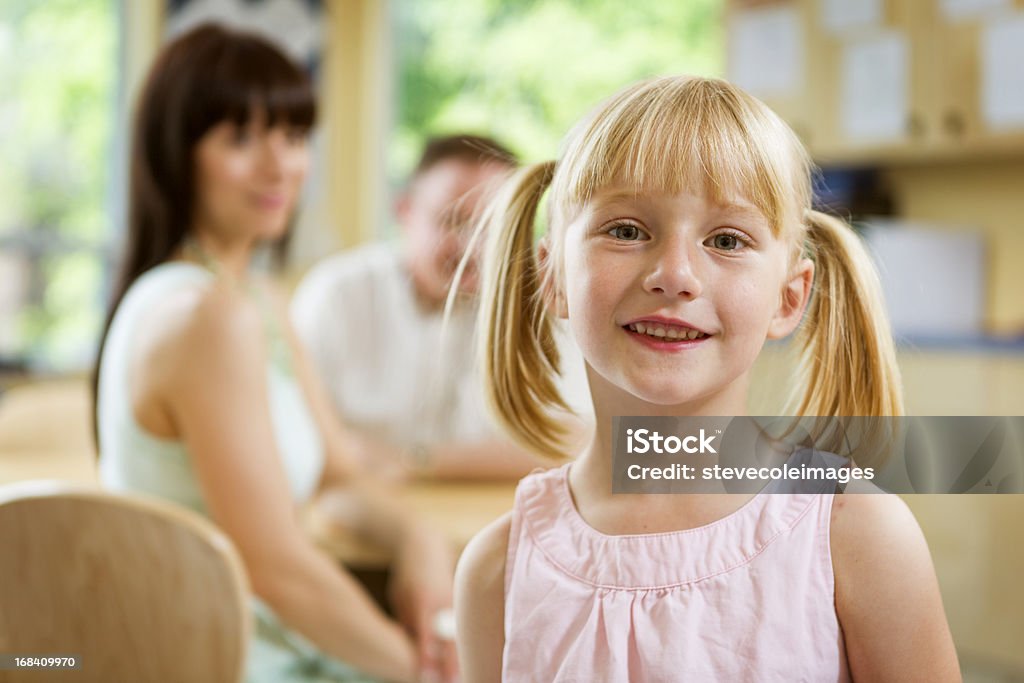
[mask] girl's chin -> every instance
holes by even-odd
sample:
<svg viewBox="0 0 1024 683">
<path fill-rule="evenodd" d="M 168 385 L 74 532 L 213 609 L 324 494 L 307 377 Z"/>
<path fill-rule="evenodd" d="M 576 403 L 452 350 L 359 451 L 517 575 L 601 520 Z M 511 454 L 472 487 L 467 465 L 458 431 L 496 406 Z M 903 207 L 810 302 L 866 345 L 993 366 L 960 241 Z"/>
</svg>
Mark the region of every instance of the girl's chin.
<svg viewBox="0 0 1024 683">
<path fill-rule="evenodd" d="M 687 414 L 693 411 L 694 401 L 692 397 L 687 397 L 660 395 L 652 395 L 649 394 L 636 397 L 648 407 L 648 415 L 668 415 Z"/>
<path fill-rule="evenodd" d="M 701 413 L 706 414 L 711 414 L 712 405 L 719 406 L 723 403 L 719 400 L 715 400 L 714 392 L 701 391 L 695 386 L 683 392 L 677 384 L 673 386 L 633 386 L 630 392 L 639 405 L 636 407 L 645 409 L 649 415 L 680 415 Z M 715 415 L 719 413 L 712 411 Z"/>
<path fill-rule="evenodd" d="M 692 404 L 696 397 L 691 392 L 681 392 L 677 386 L 669 388 L 634 384 L 624 387 L 623 406 L 630 404 L 628 408 L 631 414 L 641 415 L 672 414 L 678 408 L 685 405 Z"/>
</svg>

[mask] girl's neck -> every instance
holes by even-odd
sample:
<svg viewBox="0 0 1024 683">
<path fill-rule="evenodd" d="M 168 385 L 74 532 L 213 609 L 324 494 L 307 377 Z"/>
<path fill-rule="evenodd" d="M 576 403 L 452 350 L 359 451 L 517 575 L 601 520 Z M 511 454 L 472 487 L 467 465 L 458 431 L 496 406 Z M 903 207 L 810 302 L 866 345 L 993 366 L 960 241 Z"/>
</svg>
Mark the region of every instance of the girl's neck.
<svg viewBox="0 0 1024 683">
<path fill-rule="evenodd" d="M 573 464 L 572 482 L 574 486 L 585 486 L 588 493 L 593 496 L 610 496 L 613 475 L 612 438 L 613 417 L 620 416 L 712 416 L 730 417 L 745 416 L 749 381 L 747 374 L 739 377 L 715 395 L 700 398 L 684 404 L 667 406 L 648 403 L 630 395 L 625 395 L 621 389 L 608 387 L 604 380 L 593 376 L 593 371 L 588 367 L 588 377 L 591 388 L 596 428 L 594 437 L 588 446 Z"/>
<path fill-rule="evenodd" d="M 736 511 L 754 497 L 752 493 L 730 494 L 695 492 L 684 495 L 612 494 L 613 470 L 612 441 L 612 418 L 617 415 L 730 416 L 745 416 L 745 392 L 734 389 L 726 395 L 686 406 L 636 405 L 630 401 L 605 404 L 594 395 L 596 428 L 593 440 L 571 467 L 569 474 L 569 486 L 577 512 L 592 527 L 607 535 L 662 533 L 695 528 L 714 522 Z"/>
</svg>

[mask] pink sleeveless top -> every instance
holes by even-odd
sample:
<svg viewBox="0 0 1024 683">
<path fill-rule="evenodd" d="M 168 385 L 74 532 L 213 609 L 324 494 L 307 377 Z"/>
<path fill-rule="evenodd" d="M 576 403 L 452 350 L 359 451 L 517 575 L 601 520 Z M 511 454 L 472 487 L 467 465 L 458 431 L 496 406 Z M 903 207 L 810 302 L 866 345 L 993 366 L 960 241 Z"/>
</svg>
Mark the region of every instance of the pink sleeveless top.
<svg viewBox="0 0 1024 683">
<path fill-rule="evenodd" d="M 575 509 L 568 486 L 568 466 L 527 476 L 518 486 L 512 517 L 505 578 L 503 681 L 609 683 L 681 681 L 801 681 L 849 681 L 843 637 L 835 610 L 829 534 L 832 493 L 759 494 L 737 511 L 716 522 L 694 529 L 667 533 L 608 536 L 590 527 Z"/>
</svg>

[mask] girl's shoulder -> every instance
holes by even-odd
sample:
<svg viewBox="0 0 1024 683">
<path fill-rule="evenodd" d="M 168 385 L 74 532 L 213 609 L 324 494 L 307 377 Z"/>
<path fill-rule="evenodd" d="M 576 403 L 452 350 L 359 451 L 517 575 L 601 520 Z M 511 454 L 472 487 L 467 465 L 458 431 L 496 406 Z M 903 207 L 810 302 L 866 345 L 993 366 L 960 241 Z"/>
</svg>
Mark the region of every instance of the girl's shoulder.
<svg viewBox="0 0 1024 683">
<path fill-rule="evenodd" d="M 467 545 L 459 560 L 456 576 L 456 581 L 467 591 L 476 596 L 503 596 L 505 567 L 511 528 L 512 513 L 508 512 L 477 533 Z"/>
<path fill-rule="evenodd" d="M 509 543 L 512 515 L 507 513 L 477 534 L 469 543 L 459 560 L 456 570 L 454 600 L 457 633 L 463 675 L 466 680 L 497 680 L 501 678 L 504 643 L 504 589 L 506 556 Z"/>
<path fill-rule="evenodd" d="M 569 464 L 545 470 L 538 468 L 522 479 L 517 484 L 513 509 L 491 523 L 473 537 L 460 558 L 458 574 L 462 577 L 465 586 L 469 587 L 473 593 L 503 598 L 505 573 L 513 529 L 513 518 L 521 519 L 527 508 L 547 505 L 549 507 L 558 487 L 564 487 Z"/>
<path fill-rule="evenodd" d="M 835 606 L 846 640 L 848 659 L 855 678 L 888 679 L 959 680 L 955 652 L 944 613 L 937 579 L 925 538 L 912 513 L 903 500 L 893 494 L 854 494 L 836 496 L 833 503 L 830 529 L 832 559 L 835 581 Z"/>
<path fill-rule="evenodd" d="M 922 531 L 912 513 L 903 500 L 896 495 L 883 493 L 837 494 L 833 500 L 830 524 L 830 546 L 837 587 L 837 600 L 847 596 L 855 600 L 858 595 L 881 591 L 890 592 L 920 574 L 933 574 L 930 556 Z"/>
<path fill-rule="evenodd" d="M 886 560 L 892 553 L 901 554 L 907 547 L 923 543 L 924 539 L 919 525 L 904 501 L 895 495 L 884 493 L 855 493 L 834 496 L 830 522 L 830 538 L 834 564 L 841 565 L 862 566 L 866 560 Z"/>
</svg>

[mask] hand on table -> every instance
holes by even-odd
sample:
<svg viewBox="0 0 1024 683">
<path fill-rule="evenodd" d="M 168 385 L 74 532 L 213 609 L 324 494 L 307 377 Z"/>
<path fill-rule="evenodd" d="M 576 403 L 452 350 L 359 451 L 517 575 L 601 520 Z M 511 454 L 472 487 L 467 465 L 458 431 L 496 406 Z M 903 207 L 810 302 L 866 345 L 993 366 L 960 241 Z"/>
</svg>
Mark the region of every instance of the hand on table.
<svg viewBox="0 0 1024 683">
<path fill-rule="evenodd" d="M 421 527 L 410 530 L 400 546 L 392 568 L 393 574 L 390 587 L 391 599 L 399 619 L 412 634 L 416 642 L 420 661 L 421 679 L 424 683 L 439 682 L 451 683 L 458 680 L 458 664 L 452 628 L 437 627 L 450 620 L 453 596 L 454 556 L 446 540 L 431 530 Z"/>
</svg>

